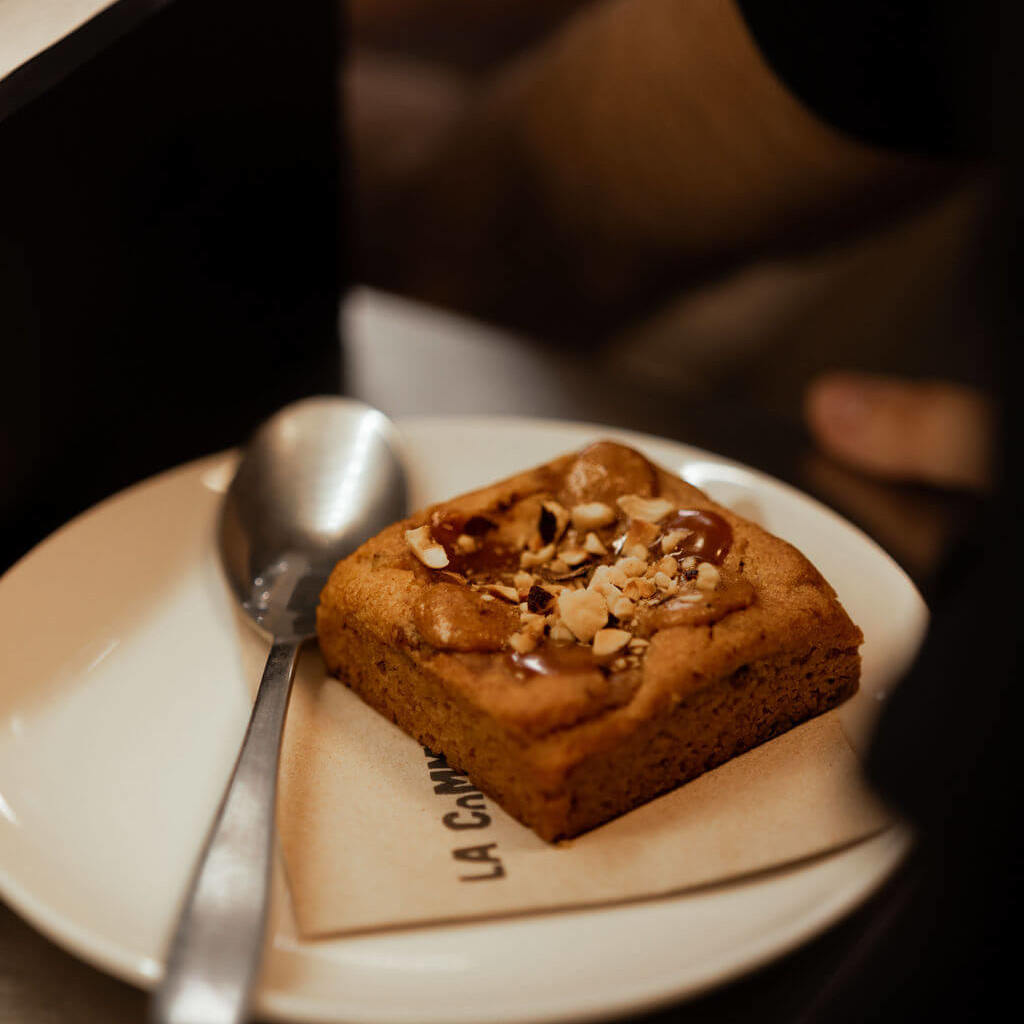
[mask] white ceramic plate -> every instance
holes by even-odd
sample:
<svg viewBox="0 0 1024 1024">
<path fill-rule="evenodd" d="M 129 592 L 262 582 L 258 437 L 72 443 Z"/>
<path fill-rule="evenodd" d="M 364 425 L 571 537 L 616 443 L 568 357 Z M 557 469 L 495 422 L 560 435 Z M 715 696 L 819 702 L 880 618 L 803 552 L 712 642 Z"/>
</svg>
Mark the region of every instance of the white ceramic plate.
<svg viewBox="0 0 1024 1024">
<path fill-rule="evenodd" d="M 0 654 L 0 893 L 32 924 L 76 955 L 143 988 L 155 985 L 179 897 L 241 740 L 254 683 L 241 672 L 237 624 L 214 550 L 214 523 L 220 496 L 233 468 L 232 456 L 217 456 L 168 472 L 112 498 L 58 531 L 0 579 Z M 898 827 L 841 853 L 748 882 L 679 897 L 612 908 L 313 943 L 298 940 L 279 884 L 259 1008 L 269 1019 L 440 1024 L 576 1020 L 614 1016 L 694 994 L 774 958 L 819 932 L 866 897 L 891 872 L 907 848 L 908 836 Z M 921 640 L 928 614 L 915 588 L 889 557 L 855 528 L 804 495 L 757 472 L 674 442 L 579 424 L 509 419 L 423 419 L 402 421 L 416 504 L 439 499 L 539 462 L 600 436 L 617 436 L 802 548 L 827 576 L 865 635 L 863 690 L 842 709 L 844 726 L 859 745 L 886 690 L 904 673 Z"/>
</svg>

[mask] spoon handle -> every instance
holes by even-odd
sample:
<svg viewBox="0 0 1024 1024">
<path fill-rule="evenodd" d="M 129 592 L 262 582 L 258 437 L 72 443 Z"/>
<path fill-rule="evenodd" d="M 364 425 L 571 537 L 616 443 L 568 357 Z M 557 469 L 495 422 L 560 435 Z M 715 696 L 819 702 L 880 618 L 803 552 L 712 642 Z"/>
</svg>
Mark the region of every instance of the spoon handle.
<svg viewBox="0 0 1024 1024">
<path fill-rule="evenodd" d="M 270 651 L 241 751 L 196 869 L 171 944 L 164 980 L 151 1005 L 152 1024 L 239 1024 L 243 1021 L 263 950 L 274 843 L 274 814 L 279 755 L 286 710 L 298 653 L 303 639 L 275 639 Z"/>
</svg>

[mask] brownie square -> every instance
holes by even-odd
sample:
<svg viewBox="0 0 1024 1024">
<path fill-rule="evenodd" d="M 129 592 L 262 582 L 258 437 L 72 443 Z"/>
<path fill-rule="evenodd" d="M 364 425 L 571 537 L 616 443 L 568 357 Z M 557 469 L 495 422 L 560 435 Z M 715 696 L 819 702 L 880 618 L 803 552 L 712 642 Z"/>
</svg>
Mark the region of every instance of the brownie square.
<svg viewBox="0 0 1024 1024">
<path fill-rule="evenodd" d="M 387 528 L 336 566 L 321 596 L 317 633 L 328 670 L 377 710 L 470 777 L 479 788 L 547 841 L 571 837 L 609 820 L 842 702 L 858 689 L 861 635 L 820 573 L 794 547 L 732 512 L 628 447 L 603 441 L 497 483 L 428 508 Z"/>
</svg>

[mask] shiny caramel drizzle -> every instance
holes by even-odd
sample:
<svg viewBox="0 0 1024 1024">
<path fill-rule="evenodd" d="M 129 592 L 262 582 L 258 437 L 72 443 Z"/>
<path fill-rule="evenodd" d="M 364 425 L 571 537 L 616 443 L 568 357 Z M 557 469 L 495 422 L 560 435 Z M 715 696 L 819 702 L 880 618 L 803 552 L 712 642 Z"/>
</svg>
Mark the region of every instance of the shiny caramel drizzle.
<svg viewBox="0 0 1024 1024">
<path fill-rule="evenodd" d="M 489 535 L 496 532 L 497 524 L 487 517 L 479 515 L 470 516 L 457 512 L 446 512 L 435 516 L 431 523 L 431 533 L 435 540 L 443 546 L 449 558 L 448 570 L 466 575 L 479 575 L 496 576 L 502 573 L 512 572 L 518 568 L 520 553 L 513 545 Z M 470 536 L 478 543 L 477 550 L 470 552 L 460 551 L 456 542 L 458 537 L 464 534 Z"/>
<path fill-rule="evenodd" d="M 750 606 L 755 600 L 755 591 L 750 582 L 738 575 L 729 575 L 716 590 L 707 592 L 695 591 L 666 599 L 660 603 L 643 609 L 638 613 L 635 623 L 635 631 L 638 636 L 649 637 L 660 630 L 684 626 L 700 626 L 714 624 L 733 612 Z"/>
<path fill-rule="evenodd" d="M 524 671 L 532 675 L 558 675 L 591 672 L 599 668 L 599 663 L 590 648 L 578 645 L 557 644 L 548 641 L 527 654 L 509 653 L 508 658 L 513 667 Z"/>
<path fill-rule="evenodd" d="M 659 538 L 650 548 L 657 558 L 661 556 L 660 539 L 676 531 L 689 531 L 669 553 L 674 557 L 694 556 L 721 566 L 732 544 L 732 529 L 725 519 L 713 511 L 692 508 L 678 510 L 661 522 Z"/>
<path fill-rule="evenodd" d="M 439 650 L 482 652 L 500 650 L 519 625 L 518 607 L 499 600 L 487 600 L 464 584 L 439 582 L 429 591 L 427 599 L 420 602 L 414 608 L 413 618 L 419 636 L 429 645 Z"/>
</svg>

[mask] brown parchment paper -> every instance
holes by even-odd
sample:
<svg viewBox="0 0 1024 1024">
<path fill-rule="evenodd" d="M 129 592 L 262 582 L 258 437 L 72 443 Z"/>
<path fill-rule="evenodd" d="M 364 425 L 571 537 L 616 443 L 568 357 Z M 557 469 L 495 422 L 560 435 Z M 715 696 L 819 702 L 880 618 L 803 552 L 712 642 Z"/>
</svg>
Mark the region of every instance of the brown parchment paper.
<svg viewBox="0 0 1024 1024">
<path fill-rule="evenodd" d="M 329 676 L 312 644 L 300 660 L 286 725 L 278 805 L 278 828 L 297 925 L 305 938 L 603 904 L 662 895 L 778 867 L 870 836 L 890 823 L 885 812 L 860 779 L 858 762 L 834 712 L 817 718 L 695 780 L 689 784 L 577 839 L 550 846 L 503 812 L 496 804 Z M 257 679 L 265 650 L 255 636 L 246 639 L 244 659 Z"/>
</svg>

